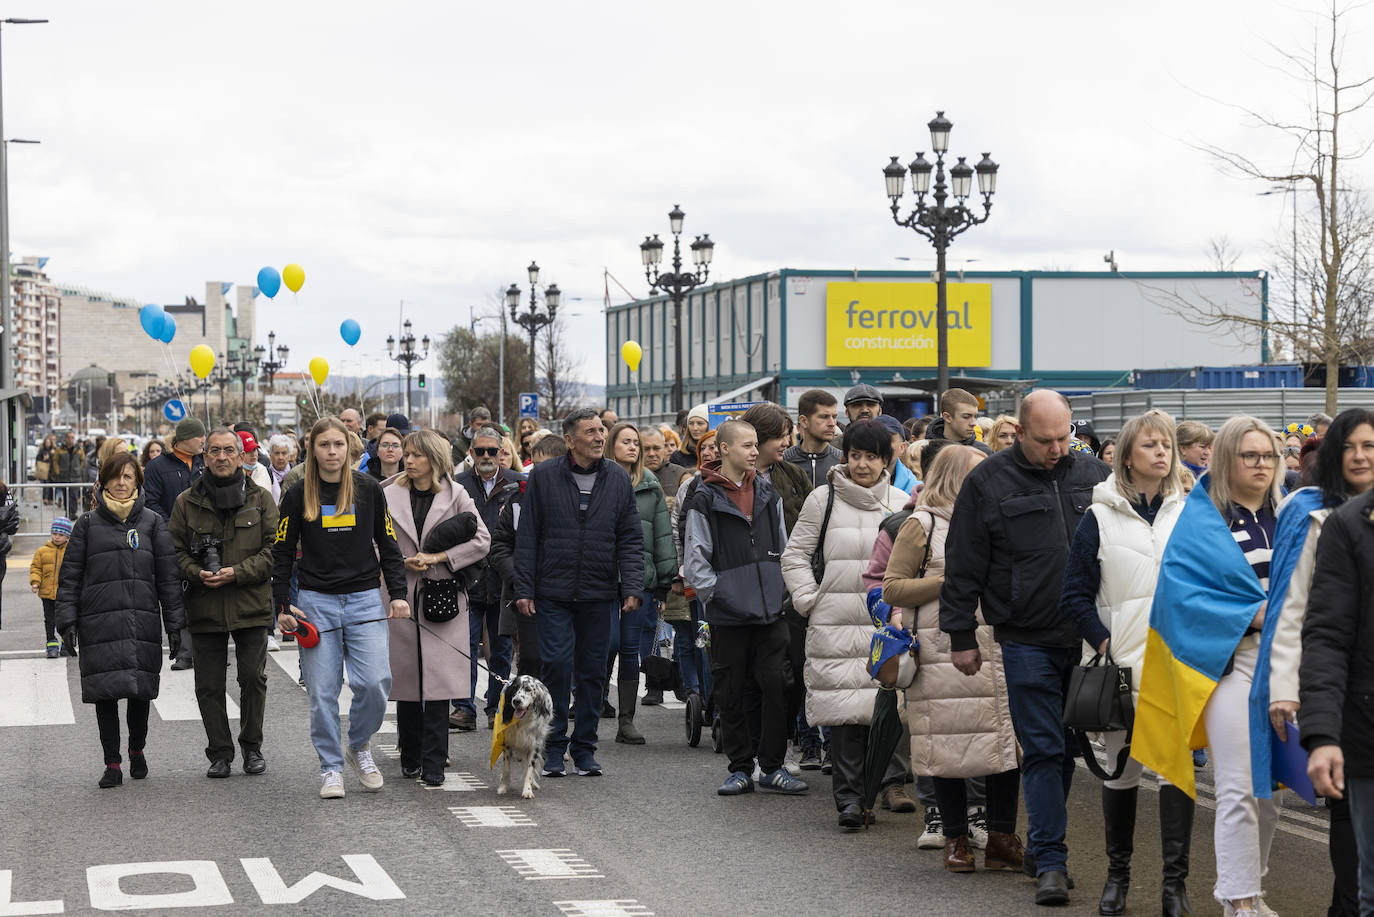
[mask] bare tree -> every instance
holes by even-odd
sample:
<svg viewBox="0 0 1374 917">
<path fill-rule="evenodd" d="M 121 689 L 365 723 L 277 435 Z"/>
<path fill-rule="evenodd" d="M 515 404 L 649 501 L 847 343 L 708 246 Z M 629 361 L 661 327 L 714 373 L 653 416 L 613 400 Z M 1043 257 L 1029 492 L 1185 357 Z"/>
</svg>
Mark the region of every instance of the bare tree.
<svg viewBox="0 0 1374 917">
<path fill-rule="evenodd" d="M 1190 320 L 1206 325 L 1275 332 L 1276 338 L 1293 344 L 1295 355 L 1308 354 L 1325 366 L 1325 402 L 1327 414 L 1336 412 L 1338 378 L 1341 361 L 1368 351 L 1370 340 L 1368 321 L 1368 258 L 1374 226 L 1362 197 L 1342 186 L 1345 168 L 1368 153 L 1369 143 L 1345 144 L 1351 118 L 1369 106 L 1374 94 L 1374 77 L 1351 77 L 1345 72 L 1343 56 L 1349 10 L 1332 0 L 1308 50 L 1298 53 L 1270 44 L 1285 69 L 1307 84 L 1310 94 L 1308 109 L 1302 119 L 1286 119 L 1232 104 L 1256 123 L 1288 136 L 1295 148 L 1288 168 L 1271 168 L 1242 153 L 1209 144 L 1201 147 L 1229 170 L 1274 185 L 1285 185 L 1294 188 L 1294 206 L 1300 206 L 1298 189 L 1310 189 L 1314 199 L 1303 215 L 1309 230 L 1303 237 L 1306 247 L 1290 260 L 1297 272 L 1298 297 L 1264 319 L 1202 301 L 1192 303 Z"/>
<path fill-rule="evenodd" d="M 539 377 L 543 413 L 547 419 L 554 420 L 565 416 L 572 411 L 586 405 L 585 386 L 579 378 L 582 362 L 567 342 L 563 317 L 557 316 L 554 322 L 543 330 L 544 342 L 537 365 Z"/>
<path fill-rule="evenodd" d="M 448 409 L 453 412 L 466 412 L 479 405 L 487 406 L 496 415 L 500 401 L 500 361 L 501 335 L 495 331 L 476 336 L 469 326 L 458 325 L 442 336 L 438 349 L 438 365 L 445 381 Z M 507 338 L 505 352 L 505 403 L 509 412 L 518 404 L 519 395 L 529 376 L 528 352 L 516 338 Z"/>
</svg>

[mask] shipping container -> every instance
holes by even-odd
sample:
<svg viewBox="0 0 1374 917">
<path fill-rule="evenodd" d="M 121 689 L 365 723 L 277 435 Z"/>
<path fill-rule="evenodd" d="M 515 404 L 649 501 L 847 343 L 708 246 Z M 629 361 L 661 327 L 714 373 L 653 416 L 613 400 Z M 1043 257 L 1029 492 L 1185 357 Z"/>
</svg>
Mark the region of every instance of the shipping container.
<svg viewBox="0 0 1374 917">
<path fill-rule="evenodd" d="M 1138 369 L 1133 371 L 1134 387 L 1141 390 L 1193 389 L 1198 390 L 1251 388 L 1292 388 L 1304 386 L 1304 365 L 1295 363 L 1224 366 L 1175 367 L 1156 369 Z M 1343 374 L 1341 385 L 1356 386 L 1361 383 L 1348 381 Z M 1305 384 L 1312 384 L 1309 378 Z"/>
</svg>

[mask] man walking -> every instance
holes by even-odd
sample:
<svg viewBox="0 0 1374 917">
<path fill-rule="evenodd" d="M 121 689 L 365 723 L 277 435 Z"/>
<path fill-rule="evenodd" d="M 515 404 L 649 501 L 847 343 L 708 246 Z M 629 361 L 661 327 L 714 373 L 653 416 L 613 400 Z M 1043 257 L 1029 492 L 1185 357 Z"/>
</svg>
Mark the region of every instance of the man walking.
<svg viewBox="0 0 1374 917">
<path fill-rule="evenodd" d="M 501 635 L 499 626 L 502 586 L 500 578 L 492 569 L 488 557 L 479 562 L 478 579 L 469 585 L 470 663 L 471 688 L 469 697 L 455 701 L 449 724 L 460 731 L 470 731 L 476 728 L 476 688 L 484 622 L 488 633 L 488 675 L 484 706 L 488 728 L 493 728 L 501 687 L 500 680 L 509 676 L 513 652 L 513 643 L 510 637 Z M 466 489 L 476 503 L 483 522 L 489 532 L 494 531 L 500 511 L 509 494 L 508 485 L 525 480 L 525 475 L 497 466 L 503 437 L 494 427 L 484 427 L 474 433 L 470 449 L 474 467 L 456 476 L 456 483 Z"/>
<path fill-rule="evenodd" d="M 74 431 L 68 430 L 64 436 L 63 441 L 54 451 L 51 461 L 50 482 L 68 485 L 80 484 L 84 482 L 86 455 L 84 449 L 77 443 Z M 74 521 L 85 506 L 84 488 L 73 486 L 64 486 L 62 492 L 67 517 Z"/>
<path fill-rule="evenodd" d="M 459 467 L 466 459 L 476 431 L 491 424 L 491 411 L 484 406 L 476 406 L 470 413 L 468 426 L 454 435 L 452 453 L 455 468 Z"/>
<path fill-rule="evenodd" d="M 230 777 L 234 749 L 226 702 L 226 673 L 229 636 L 234 640 L 240 696 L 239 743 L 242 749 L 244 772 L 253 776 L 265 773 L 266 763 L 261 751 L 267 680 L 265 666 L 272 615 L 271 575 L 273 546 L 279 513 L 270 492 L 243 475 L 242 439 L 230 429 L 218 428 L 209 435 L 208 470 L 176 499 L 169 526 L 182 576 L 188 587 L 185 596 L 188 626 L 194 646 L 196 695 L 207 737 L 206 754 L 210 761 L 207 778 Z"/>
<path fill-rule="evenodd" d="M 933 440 L 942 438 L 959 444 L 971 446 L 991 455 L 992 449 L 977 439 L 975 431 L 978 414 L 978 403 L 975 396 L 963 389 L 953 388 L 945 392 L 940 399 L 941 416 L 926 427 L 926 439 Z"/>
<path fill-rule="evenodd" d="M 1092 488 L 1109 475 L 1110 468 L 1090 455 L 1071 452 L 1072 418 L 1068 400 L 1053 390 L 1036 390 L 1023 399 L 1017 423 L 1018 442 L 976 465 L 967 477 L 955 503 L 946 544 L 945 580 L 940 595 L 940 628 L 949 635 L 954 666 L 965 675 L 975 675 L 982 665 L 975 633 L 979 608 L 1001 646 L 1012 721 L 1023 752 L 1022 777 L 1028 820 L 1027 872 L 1035 868 L 1037 905 L 1067 904 L 1067 798 L 1075 765 L 1062 721 L 1063 703 L 1071 671 L 1079 659 L 1081 641 L 1070 621 L 1059 612 L 1060 592 L 1069 546 L 1082 516 L 1092 502 Z"/>
<path fill-rule="evenodd" d="M 571 413 L 562 424 L 569 455 L 534 466 L 529 475 L 516 534 L 515 591 L 517 613 L 527 616 L 537 615 L 542 674 L 552 698 L 555 713 L 546 747 L 545 776 L 563 777 L 569 741 L 567 733 L 569 694 L 574 679 L 577 687 L 571 752 L 578 775 L 601 776 L 601 768 L 595 759 L 599 718 L 605 691 L 605 668 L 612 625 L 618 613 L 632 613 L 640 607 L 643 582 L 643 535 L 629 474 L 604 455 L 606 432 L 595 410 L 583 409 Z"/>
<path fill-rule="evenodd" d="M 787 702 L 783 671 L 789 643 L 788 627 L 782 616 L 783 584 L 780 561 L 787 539 L 782 500 L 774 488 L 754 472 L 759 440 L 752 425 L 732 419 L 719 425 L 716 438 L 722 457 L 703 468 L 701 482 L 688 500 L 684 539 L 684 571 L 687 584 L 695 590 L 711 631 L 712 676 L 730 774 L 717 793 L 726 797 L 752 792 L 756 749 L 748 724 L 745 699 L 751 682 L 761 695 L 761 710 L 756 759 L 761 772 L 760 785 L 790 795 L 807 793 L 808 784 L 783 769 L 787 740 Z"/>
<path fill-rule="evenodd" d="M 850 424 L 866 419 L 875 419 L 882 411 L 883 400 L 881 394 L 877 388 L 869 384 L 861 383 L 852 387 L 846 392 L 844 400 L 844 408 Z"/>
<path fill-rule="evenodd" d="M 145 469 L 144 490 L 145 505 L 169 521 L 177 499 L 197 479 L 204 473 L 203 451 L 206 433 L 204 424 L 197 418 L 188 416 L 179 422 L 174 429 L 169 449 L 149 462 Z M 180 635 L 179 648 L 171 667 L 175 671 L 193 667 L 192 639 L 188 628 L 183 628 Z"/>
<path fill-rule="evenodd" d="M 838 400 L 826 390 L 814 389 L 803 393 L 798 402 L 798 442 L 783 453 L 783 458 L 803 471 L 811 482 L 813 488 L 826 483 L 829 469 L 842 462 L 842 454 L 832 443 L 838 433 Z"/>
</svg>

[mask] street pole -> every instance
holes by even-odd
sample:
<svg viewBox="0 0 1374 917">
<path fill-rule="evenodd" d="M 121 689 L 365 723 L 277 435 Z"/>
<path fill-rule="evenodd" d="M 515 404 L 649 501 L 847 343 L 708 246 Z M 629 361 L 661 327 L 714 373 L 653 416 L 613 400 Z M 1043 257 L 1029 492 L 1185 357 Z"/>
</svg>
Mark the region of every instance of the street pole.
<svg viewBox="0 0 1374 917">
<path fill-rule="evenodd" d="M 670 231 L 674 238 L 673 271 L 661 274 L 657 267 L 662 260 L 664 245 L 656 233 L 651 239 L 648 235 L 640 246 L 642 261 L 651 293 L 656 290 L 668 296 L 673 305 L 674 325 L 674 354 L 673 411 L 686 407 L 684 396 L 682 332 L 682 307 L 686 294 L 708 280 L 714 245 L 709 235 L 697 236 L 689 246 L 695 267 L 691 273 L 683 270 L 680 248 L 680 240 L 685 214 L 676 203 L 669 213 Z"/>
<path fill-rule="evenodd" d="M 499 380 L 498 409 L 502 424 L 506 421 L 505 410 L 505 357 L 506 335 L 506 322 L 504 310 L 497 310 L 500 317 L 500 323 L 499 370 Z"/>
<path fill-rule="evenodd" d="M 406 378 L 405 401 L 406 417 L 410 418 L 412 410 L 411 405 L 411 386 L 412 372 L 410 364 L 406 363 Z"/>
</svg>

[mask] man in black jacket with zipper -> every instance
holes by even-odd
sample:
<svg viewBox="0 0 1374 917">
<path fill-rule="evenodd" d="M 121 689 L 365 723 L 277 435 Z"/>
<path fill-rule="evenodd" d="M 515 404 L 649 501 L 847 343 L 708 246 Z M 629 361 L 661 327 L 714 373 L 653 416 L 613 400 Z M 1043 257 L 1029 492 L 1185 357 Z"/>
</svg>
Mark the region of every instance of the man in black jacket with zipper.
<svg viewBox="0 0 1374 917">
<path fill-rule="evenodd" d="M 545 777 L 564 776 L 564 756 L 570 745 L 567 730 L 569 694 L 574 678 L 577 686 L 574 726 L 570 749 L 578 775 L 599 777 L 602 769 L 595 759 L 597 729 L 605 691 L 605 668 L 612 624 L 618 614 L 635 612 L 640 606 L 643 580 L 643 535 L 630 477 L 620 466 L 604 457 L 606 431 L 595 410 L 583 409 L 571 413 L 562 423 L 569 456 L 535 465 L 528 477 L 516 539 L 514 592 L 518 614 L 537 617 L 543 678 L 555 706 L 552 727 L 546 746 Z"/>
<path fill-rule="evenodd" d="M 1011 717 L 1023 752 L 1022 781 L 1028 818 L 1027 872 L 1033 862 L 1037 877 L 1036 904 L 1067 904 L 1067 800 L 1074 764 L 1061 716 L 1070 674 L 1080 657 L 1080 639 L 1072 622 L 1060 612 L 1060 593 L 1070 545 L 1079 522 L 1091 504 L 1093 487 L 1108 476 L 1110 468 L 1090 455 L 1071 452 L 1072 414 L 1066 398 L 1051 390 L 1037 390 L 1023 399 L 1017 423 L 1018 442 L 976 465 L 963 484 L 953 510 L 946 546 L 946 573 L 940 597 L 940 628 L 949 634 L 954 666 L 966 675 L 975 675 L 982 664 L 975 635 L 979 608 L 1001 646 Z"/>
</svg>

